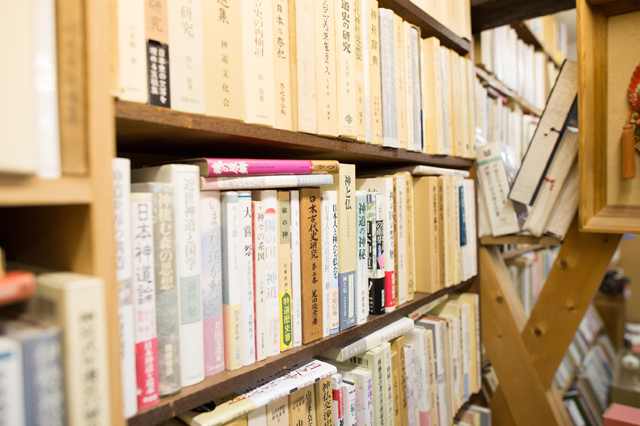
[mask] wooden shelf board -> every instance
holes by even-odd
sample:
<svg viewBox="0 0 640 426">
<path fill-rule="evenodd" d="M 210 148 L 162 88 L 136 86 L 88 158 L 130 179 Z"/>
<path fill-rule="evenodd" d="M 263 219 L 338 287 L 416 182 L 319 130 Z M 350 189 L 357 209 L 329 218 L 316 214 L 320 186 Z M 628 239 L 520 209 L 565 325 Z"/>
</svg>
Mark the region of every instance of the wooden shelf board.
<svg viewBox="0 0 640 426">
<path fill-rule="evenodd" d="M 361 143 L 278 129 L 221 118 L 187 113 L 149 105 L 120 101 L 116 101 L 116 129 L 119 152 L 167 154 L 182 156 L 191 156 L 275 158 L 299 158 L 332 159 L 361 165 L 376 164 L 380 167 L 401 164 L 421 164 L 460 169 L 470 169 L 474 160 L 445 156 L 434 156 L 421 153 Z"/>
<path fill-rule="evenodd" d="M 540 244 L 534 244 L 532 245 L 528 245 L 525 247 L 519 249 L 511 250 L 502 253 L 502 256 L 505 260 L 514 258 L 527 253 L 545 248 L 545 246 Z"/>
<path fill-rule="evenodd" d="M 85 177 L 71 178 L 73 177 L 63 177 L 59 179 L 42 179 L 35 177 L 16 177 L 2 176 L 0 179 L 0 207 L 59 205 L 86 204 L 91 202 L 91 184 L 89 178 Z"/>
<path fill-rule="evenodd" d="M 378 4 L 380 8 L 386 8 L 392 10 L 406 21 L 419 27 L 421 31 L 421 38 L 435 37 L 439 39 L 441 45 L 453 50 L 462 56 L 468 55 L 470 48 L 470 42 L 458 36 L 431 16 L 410 0 L 379 0 Z"/>
<path fill-rule="evenodd" d="M 474 282 L 475 277 L 460 284 L 440 291 L 433 294 L 415 293 L 414 300 L 399 307 L 393 312 L 378 316 L 370 316 L 367 323 L 340 332 L 309 344 L 297 347 L 249 366 L 233 371 L 224 371 L 212 376 L 206 377 L 204 381 L 195 385 L 183 388 L 179 394 L 161 399 L 158 405 L 141 411 L 128 421 L 128 426 L 149 426 L 173 417 L 182 412 L 189 410 L 277 372 L 285 368 L 310 358 L 320 353 L 336 346 L 358 338 L 364 334 L 377 329 L 407 315 L 419 307 L 443 295 L 464 290 Z"/>
<path fill-rule="evenodd" d="M 561 64 L 558 63 L 554 57 L 548 50 L 545 45 L 541 42 L 537 36 L 525 22 L 519 22 L 510 26 L 515 29 L 519 38 L 523 40 L 525 43 L 530 44 L 534 46 L 535 50 L 540 50 L 544 52 L 547 56 L 550 61 L 554 64 L 556 68 L 559 68 Z"/>
<path fill-rule="evenodd" d="M 505 235 L 507 236 L 495 237 L 481 237 L 481 245 L 492 245 L 515 244 L 526 244 L 548 246 L 561 245 L 562 241 L 557 238 L 548 236 L 537 237 L 526 235 Z"/>
<path fill-rule="evenodd" d="M 489 73 L 481 68 L 476 67 L 476 73 L 478 77 L 504 96 L 512 100 L 521 106 L 523 111 L 539 117 L 542 115 L 542 111 L 518 95 Z"/>
<path fill-rule="evenodd" d="M 576 0 L 539 0 L 533 1 L 511 0 L 471 0 L 471 6 L 472 28 L 473 34 L 489 29 L 537 17 L 556 13 L 561 11 L 576 8 Z"/>
</svg>

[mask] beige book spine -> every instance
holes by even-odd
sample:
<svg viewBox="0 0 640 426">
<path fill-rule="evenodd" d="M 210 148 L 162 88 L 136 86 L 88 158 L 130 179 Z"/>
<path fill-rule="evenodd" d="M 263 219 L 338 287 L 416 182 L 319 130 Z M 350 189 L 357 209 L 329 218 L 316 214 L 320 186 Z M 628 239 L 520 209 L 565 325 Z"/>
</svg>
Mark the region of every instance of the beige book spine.
<svg viewBox="0 0 640 426">
<path fill-rule="evenodd" d="M 453 51 L 449 51 L 450 79 L 450 88 L 451 109 L 450 114 L 453 119 L 453 127 L 452 150 L 451 154 L 457 157 L 462 157 L 464 152 L 463 143 L 464 134 L 463 130 L 462 105 L 460 82 L 460 64 L 457 53 Z"/>
<path fill-rule="evenodd" d="M 391 345 L 392 351 L 396 351 L 398 355 L 399 388 L 400 406 L 400 422 L 394 424 L 401 425 L 408 425 L 409 423 L 407 392 L 407 383 L 404 344 L 404 337 L 401 336 L 391 341 Z"/>
<path fill-rule="evenodd" d="M 444 250 L 442 253 L 445 259 L 445 283 L 444 287 L 449 287 L 453 285 L 454 281 L 454 261 L 455 257 L 452 251 L 453 249 L 453 237 L 452 239 L 453 232 L 452 228 L 453 224 L 452 193 L 452 180 L 450 176 L 442 176 L 438 179 L 442 179 L 443 185 L 442 189 L 443 193 L 443 209 L 444 217 L 443 221 L 444 235 Z"/>
<path fill-rule="evenodd" d="M 289 191 L 278 191 L 277 195 L 278 205 L 278 233 L 279 237 L 278 256 L 279 269 L 278 270 L 278 276 L 279 304 L 281 316 L 280 327 L 280 350 L 284 351 L 292 348 L 292 313 L 291 304 L 292 300 L 291 293 L 291 268 L 290 221 L 289 209 L 290 209 Z"/>
<path fill-rule="evenodd" d="M 476 73 L 474 64 L 470 59 L 466 59 L 467 80 L 468 100 L 468 116 L 469 144 L 469 158 L 476 158 L 476 120 L 480 119 L 476 115 Z"/>
<path fill-rule="evenodd" d="M 315 69 L 317 100 L 317 131 L 320 136 L 338 137 L 338 120 L 336 65 L 336 35 L 334 15 L 334 0 L 316 0 L 314 4 L 316 21 L 315 26 L 315 39 L 316 43 L 315 56 Z"/>
<path fill-rule="evenodd" d="M 457 284 L 461 282 L 463 276 L 462 265 L 462 251 L 460 243 L 460 204 L 459 191 L 462 181 L 462 177 L 455 177 L 451 180 L 452 184 L 452 211 L 453 215 L 452 232 L 452 240 L 453 252 L 455 256 L 453 264 L 454 278 L 453 285 Z"/>
<path fill-rule="evenodd" d="M 426 349 L 428 376 L 428 381 L 431 406 L 430 419 L 432 425 L 437 425 L 439 421 L 438 393 L 437 388 L 437 378 L 435 368 L 434 336 L 432 330 L 425 330 Z"/>
<path fill-rule="evenodd" d="M 267 404 L 266 408 L 267 420 L 267 426 L 289 426 L 289 399 L 287 395 L 273 402 Z"/>
<path fill-rule="evenodd" d="M 364 67 L 369 65 L 364 63 L 365 58 L 364 51 L 365 44 L 363 26 L 366 22 L 363 15 L 363 5 L 368 0 L 353 0 L 353 21 L 354 25 L 355 57 L 356 87 L 357 131 L 357 140 L 360 142 L 366 142 L 366 133 L 365 81 Z"/>
<path fill-rule="evenodd" d="M 441 154 L 448 155 L 454 155 L 454 117 L 452 97 L 453 90 L 451 84 L 451 59 L 450 61 L 451 51 L 447 48 L 440 45 L 440 54 L 441 58 L 440 62 L 442 94 L 443 116 L 443 144 Z"/>
<path fill-rule="evenodd" d="M 224 426 L 248 426 L 248 419 L 246 415 L 244 416 L 242 416 L 232 421 L 225 424 Z"/>
<path fill-rule="evenodd" d="M 459 107 L 461 119 L 462 137 L 462 151 L 460 156 L 466 158 L 470 158 L 470 148 L 471 142 L 470 123 L 469 116 L 470 112 L 471 98 L 469 91 L 468 83 L 467 66 L 468 60 L 461 56 L 457 56 L 459 64 L 459 76 L 460 98 L 460 103 Z"/>
<path fill-rule="evenodd" d="M 411 49 L 411 31 L 412 25 L 408 22 L 403 22 L 403 43 L 405 79 L 404 85 L 405 85 L 406 124 L 407 138 L 407 149 L 411 151 L 415 151 L 414 115 L 414 110 L 413 101 L 414 93 L 413 88 L 414 84 L 413 79 L 412 58 Z"/>
<path fill-rule="evenodd" d="M 367 0 L 370 22 L 368 34 L 369 58 L 370 94 L 371 122 L 372 144 L 377 145 L 382 145 L 382 105 L 380 55 L 379 34 L 378 0 Z"/>
<path fill-rule="evenodd" d="M 416 291 L 427 293 L 434 293 L 440 289 L 439 280 L 439 241 L 440 235 L 439 231 L 438 210 L 438 177 L 421 176 L 413 178 L 414 207 L 415 211 L 423 212 L 424 219 L 414 223 L 414 238 L 416 258 L 415 267 L 416 273 L 415 277 Z"/>
<path fill-rule="evenodd" d="M 275 126 L 280 129 L 289 130 L 293 130 L 291 92 L 290 54 L 288 0 L 272 0 L 273 34 L 274 74 L 275 114 Z"/>
<path fill-rule="evenodd" d="M 271 4 L 266 2 L 253 2 L 243 1 L 241 10 L 242 18 L 242 44 L 245 109 L 245 122 L 274 127 L 276 123 L 275 116 L 274 67 L 273 21 Z"/>
<path fill-rule="evenodd" d="M 404 149 L 408 149 L 407 123 L 406 86 L 405 64 L 404 35 L 404 22 L 400 16 L 394 14 L 394 32 L 395 56 L 397 103 L 398 125 L 398 140 L 399 148 Z"/>
<path fill-rule="evenodd" d="M 239 1 L 226 2 L 227 7 L 221 7 L 217 0 L 203 0 L 204 35 L 205 96 L 205 106 L 207 115 L 239 120 L 244 120 L 244 91 L 242 54 L 241 5 Z"/>
<path fill-rule="evenodd" d="M 434 37 L 422 40 L 422 53 L 424 57 L 423 80 L 423 85 L 425 92 L 422 98 L 424 119 L 423 117 L 423 126 L 425 130 L 425 146 L 427 154 L 441 154 L 444 150 L 444 127 L 442 105 L 442 94 L 440 44 L 439 40 Z"/>
<path fill-rule="evenodd" d="M 354 0 L 340 0 L 334 2 L 336 34 L 341 36 L 335 38 L 336 44 L 338 109 L 338 137 L 353 140 L 357 139 L 357 105 L 356 82 L 355 49 L 355 31 L 352 24 L 354 17 Z"/>
<path fill-rule="evenodd" d="M 316 83 L 314 16 L 314 0 L 289 0 L 289 25 L 290 59 L 292 114 L 292 129 L 296 131 L 315 134 L 318 130 Z"/>
<path fill-rule="evenodd" d="M 392 372 L 391 376 L 393 389 L 393 413 L 394 425 L 401 425 L 402 418 L 401 417 L 401 408 L 400 385 L 400 381 L 399 356 L 396 350 L 395 351 L 392 347 L 391 352 L 391 364 Z"/>
<path fill-rule="evenodd" d="M 331 377 L 327 377 L 314 384 L 316 416 L 316 424 L 319 426 L 334 426 L 332 389 L 331 384 Z"/>
<path fill-rule="evenodd" d="M 438 262 L 437 276 L 438 274 L 437 286 L 433 288 L 442 289 L 446 288 L 446 265 L 445 238 L 445 191 L 444 180 L 442 176 L 438 178 L 437 189 L 438 193 L 437 198 L 438 207 L 437 230 L 438 236 L 437 240 L 438 248 L 438 254 L 437 258 Z"/>
<path fill-rule="evenodd" d="M 286 426 L 301 426 L 305 424 L 306 416 L 306 388 L 302 388 L 289 395 L 288 400 L 289 424 Z"/>
<path fill-rule="evenodd" d="M 404 172 L 405 180 L 406 208 L 406 212 L 405 216 L 406 220 L 407 266 L 407 301 L 413 301 L 416 289 L 415 253 L 415 245 L 414 234 L 415 230 L 414 201 L 413 176 L 408 172 Z"/>
</svg>

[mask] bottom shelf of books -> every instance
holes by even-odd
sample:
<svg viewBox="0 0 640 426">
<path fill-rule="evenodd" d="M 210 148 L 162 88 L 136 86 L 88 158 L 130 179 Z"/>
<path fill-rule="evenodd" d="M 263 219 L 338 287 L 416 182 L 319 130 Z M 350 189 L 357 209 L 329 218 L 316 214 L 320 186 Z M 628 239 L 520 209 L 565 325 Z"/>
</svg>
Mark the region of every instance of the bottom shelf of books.
<svg viewBox="0 0 640 426">
<path fill-rule="evenodd" d="M 308 344 L 299 346 L 233 371 L 226 370 L 205 378 L 202 382 L 182 389 L 178 394 L 160 399 L 158 404 L 140 411 L 128 421 L 129 425 L 153 425 L 177 416 L 191 424 L 204 425 L 222 425 L 237 419 L 261 415 L 274 410 L 277 405 L 287 406 L 288 416 L 301 415 L 297 412 L 305 409 L 302 402 L 295 402 L 307 392 L 313 394 L 315 385 L 315 401 L 333 400 L 338 380 L 342 380 L 344 389 L 344 413 L 348 411 L 347 402 L 354 384 L 357 394 L 368 389 L 370 412 L 381 409 L 381 415 L 395 415 L 391 404 L 378 405 L 397 396 L 403 400 L 404 413 L 408 407 L 416 416 L 437 416 L 438 410 L 449 425 L 463 403 L 480 390 L 479 365 L 479 305 L 477 294 L 462 293 L 475 282 L 473 278 L 457 285 L 429 294 L 415 292 L 414 299 L 383 315 L 369 316 L 367 322 Z M 418 392 L 422 379 L 432 384 L 430 395 Z M 373 363 L 379 363 L 381 376 L 377 380 L 372 369 Z M 460 377 L 454 368 L 460 355 Z M 398 420 L 397 425 L 421 423 Z M 445 401 L 446 409 L 438 408 L 440 399 Z M 452 346 L 449 339 L 462 343 Z M 329 396 L 318 394 L 328 389 Z M 374 401 L 379 396 L 382 402 Z"/>
</svg>

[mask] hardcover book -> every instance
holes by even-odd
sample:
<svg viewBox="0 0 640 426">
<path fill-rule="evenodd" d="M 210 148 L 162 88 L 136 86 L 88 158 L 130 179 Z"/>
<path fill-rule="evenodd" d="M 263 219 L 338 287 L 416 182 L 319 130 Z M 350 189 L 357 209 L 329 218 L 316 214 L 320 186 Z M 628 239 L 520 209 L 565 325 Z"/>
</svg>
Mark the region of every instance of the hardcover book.
<svg viewBox="0 0 640 426">
<path fill-rule="evenodd" d="M 3 419 L 10 424 L 20 425 L 25 424 L 25 406 L 23 386 L 23 374 L 22 351 L 21 344 L 17 341 L 9 337 L 4 336 L 0 336 L 0 369 L 3 379 L 0 383 L 0 402 L 4 408 L 3 413 Z"/>
<path fill-rule="evenodd" d="M 254 301 L 255 322 L 256 360 L 261 361 L 267 357 L 267 340 L 266 285 L 266 260 L 265 221 L 264 202 L 252 200 L 252 214 L 253 228 L 252 233 L 253 239 Z"/>
<path fill-rule="evenodd" d="M 341 37 L 336 37 L 336 57 L 338 126 L 338 136 L 345 139 L 357 140 L 357 95 L 356 90 L 355 37 L 356 27 L 350 28 L 353 23 L 355 10 L 353 0 L 334 0 L 334 15 L 336 28 L 342 28 Z"/>
<path fill-rule="evenodd" d="M 317 44 L 315 50 L 315 79 L 317 99 L 317 134 L 323 136 L 338 137 L 338 101 L 336 69 L 336 53 L 339 46 L 335 29 L 335 0 L 315 0 L 313 4 L 315 16 L 315 40 Z"/>
<path fill-rule="evenodd" d="M 278 191 L 277 197 L 278 203 L 278 231 L 279 235 L 278 258 L 279 271 L 278 276 L 278 283 L 280 315 L 280 350 L 284 351 L 292 348 L 293 344 L 292 315 L 291 276 L 291 259 L 290 212 L 289 191 Z"/>
<path fill-rule="evenodd" d="M 275 119 L 275 126 L 280 129 L 293 130 L 292 114 L 290 61 L 288 0 L 271 0 L 273 25 L 272 24 L 273 42 L 274 72 Z"/>
<path fill-rule="evenodd" d="M 242 325 L 242 339 L 243 365 L 250 365 L 256 362 L 255 317 L 254 305 L 253 258 L 252 215 L 251 193 L 247 191 L 238 192 L 239 226 L 239 245 L 237 245 L 239 261 L 239 281 L 230 283 L 230 285 L 239 285 L 242 299 L 241 305 Z"/>
<path fill-rule="evenodd" d="M 368 72 L 369 70 L 371 130 L 371 143 L 375 145 L 383 145 L 382 91 L 381 80 L 379 17 L 378 0 L 366 0 L 367 5 L 368 30 L 369 63 Z"/>
<path fill-rule="evenodd" d="M 380 51 L 381 85 L 382 131 L 382 145 L 386 147 L 399 148 L 398 133 L 398 112 L 397 85 L 395 63 L 396 56 L 394 40 L 394 14 L 392 10 L 381 8 L 378 9 L 380 30 Z"/>
<path fill-rule="evenodd" d="M 293 347 L 302 345 L 302 316 L 301 307 L 302 303 L 301 298 L 301 263 L 300 258 L 301 254 L 300 239 L 301 234 L 300 223 L 300 190 L 290 190 L 290 225 L 291 247 L 291 262 L 292 306 L 291 311 L 292 313 Z"/>
</svg>

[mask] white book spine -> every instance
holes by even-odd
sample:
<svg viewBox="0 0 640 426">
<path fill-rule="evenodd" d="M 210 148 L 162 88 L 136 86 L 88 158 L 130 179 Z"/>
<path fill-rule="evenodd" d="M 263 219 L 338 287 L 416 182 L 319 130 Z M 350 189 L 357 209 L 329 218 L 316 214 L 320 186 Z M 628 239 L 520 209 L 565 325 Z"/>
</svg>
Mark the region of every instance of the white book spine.
<svg viewBox="0 0 640 426">
<path fill-rule="evenodd" d="M 298 120 L 297 127 L 299 131 L 309 133 L 317 133 L 318 126 L 317 115 L 316 92 L 316 72 L 315 53 L 314 49 L 315 43 L 315 34 L 314 25 L 315 25 L 313 0 L 295 0 L 295 31 L 290 32 L 296 39 L 296 44 L 297 94 L 292 94 L 298 99 Z"/>
<path fill-rule="evenodd" d="M 148 100 L 146 67 L 147 67 L 146 55 L 145 24 L 145 3 L 140 1 L 118 0 L 117 5 L 118 37 L 118 81 L 119 85 L 118 92 L 118 97 L 123 100 L 146 104 Z"/>
<path fill-rule="evenodd" d="M 247 416 L 247 426 L 268 426 L 267 413 L 267 407 L 263 406 L 258 408 L 251 412 Z"/>
<path fill-rule="evenodd" d="M 170 75 L 171 107 L 176 110 L 194 113 L 205 114 L 204 58 L 202 9 L 201 0 L 167 0 L 168 8 L 169 46 L 171 46 Z"/>
<path fill-rule="evenodd" d="M 254 307 L 253 280 L 253 260 L 252 213 L 251 196 L 250 192 L 243 191 L 238 193 L 238 204 L 240 215 L 239 255 L 240 263 L 240 278 L 239 283 L 241 288 L 242 304 L 241 302 L 242 322 L 242 333 L 243 365 L 250 365 L 256 362 L 255 320 Z"/>
<path fill-rule="evenodd" d="M 407 302 L 407 235 L 406 204 L 407 200 L 406 187 L 404 176 L 399 175 L 395 177 L 396 181 L 396 203 L 395 207 L 396 211 L 398 235 L 396 237 L 398 240 L 398 252 L 394 254 L 398 257 L 398 270 L 396 274 L 398 281 L 398 292 L 396 305 L 401 305 Z"/>
<path fill-rule="evenodd" d="M 0 336 L 0 374 L 2 378 L 0 381 L 0 405 L 2 408 L 2 414 L 0 419 L 3 424 L 14 426 L 25 426 L 25 413 L 23 383 L 23 369 L 21 343 L 9 337 Z"/>
<path fill-rule="evenodd" d="M 461 312 L 461 328 L 462 370 L 464 382 L 464 401 L 468 401 L 471 392 L 470 387 L 470 362 L 471 358 L 470 349 L 471 351 L 470 345 L 471 339 L 469 326 L 470 306 L 465 303 L 460 304 Z"/>
<path fill-rule="evenodd" d="M 357 393 L 355 384 L 351 382 L 347 381 L 343 377 L 343 386 L 344 408 L 344 426 L 357 426 Z"/>
<path fill-rule="evenodd" d="M 329 279 L 330 327 L 330 334 L 336 334 L 339 330 L 339 320 L 340 316 L 339 307 L 339 298 L 338 247 L 338 218 L 337 191 L 327 191 L 329 198 L 329 219 L 328 223 L 329 239 L 329 252 L 328 257 L 330 262 L 328 271 Z"/>
<path fill-rule="evenodd" d="M 54 0 L 35 0 L 33 10 L 35 15 L 33 29 L 35 31 L 34 86 L 36 90 L 36 123 L 35 121 L 38 160 L 37 173 L 40 178 L 55 179 L 61 176 L 58 104 L 57 56 L 56 43 L 56 13 Z"/>
<path fill-rule="evenodd" d="M 384 378 L 385 400 L 387 402 L 385 405 L 385 415 L 387 420 L 386 425 L 389 426 L 394 426 L 393 396 L 393 383 L 392 374 L 391 351 L 389 343 L 386 343 L 382 346 L 383 350 L 383 358 Z"/>
<path fill-rule="evenodd" d="M 331 323 L 330 294 L 331 244 L 332 230 L 330 226 L 330 211 L 331 203 L 329 193 L 331 191 L 321 191 L 321 233 L 322 267 L 322 277 L 323 281 L 322 288 L 323 310 L 323 338 L 330 334 Z"/>
<path fill-rule="evenodd" d="M 267 326 L 267 356 L 272 356 L 280 353 L 280 318 L 278 276 L 278 246 L 279 242 L 277 225 L 278 219 L 277 191 L 273 190 L 268 190 L 262 192 L 262 199 L 264 203 L 265 215 L 265 248 L 266 252 L 265 256 L 266 266 L 266 304 Z"/>
<path fill-rule="evenodd" d="M 440 68 L 442 104 L 443 143 L 442 151 L 438 150 L 438 154 L 442 154 L 446 155 L 453 154 L 453 144 L 454 136 L 452 130 L 453 129 L 452 122 L 453 118 L 452 103 L 450 92 L 450 87 L 451 81 L 449 70 L 450 72 L 450 51 L 445 47 L 440 45 Z"/>
<path fill-rule="evenodd" d="M 414 116 L 414 111 L 413 107 L 414 101 L 414 96 L 413 92 L 414 88 L 413 79 L 412 54 L 412 46 L 411 35 L 412 29 L 411 24 L 407 22 L 403 22 L 404 38 L 403 51 L 404 59 L 404 74 L 406 113 L 407 149 L 413 151 L 415 147 Z"/>
<path fill-rule="evenodd" d="M 300 194 L 299 190 L 292 190 L 290 193 L 290 224 L 291 246 L 291 263 L 292 285 L 293 343 L 294 347 L 302 345 L 302 325 L 301 320 L 302 316 L 301 307 L 301 275 L 300 242 Z"/>
<path fill-rule="evenodd" d="M 334 14 L 338 37 L 335 37 L 336 43 L 337 92 L 338 98 L 338 132 L 339 136 L 351 139 L 357 139 L 357 114 L 355 50 L 355 39 L 353 23 L 354 18 L 352 15 L 354 11 L 352 0 L 336 0 L 334 3 Z"/>
<path fill-rule="evenodd" d="M 414 363 L 413 344 L 409 344 L 405 343 L 404 347 L 405 355 L 405 366 L 407 378 L 406 390 L 407 394 L 408 426 L 419 426 L 417 422 L 418 415 L 417 417 L 416 391 L 416 375 L 414 369 Z"/>
<path fill-rule="evenodd" d="M 361 0 L 361 13 L 362 25 L 361 23 L 363 45 L 364 81 L 365 114 L 366 135 L 365 138 L 366 143 L 372 143 L 372 129 L 370 96 L 371 92 L 370 87 L 370 79 L 369 60 L 370 50 L 369 31 L 371 20 L 371 18 L 368 13 L 368 0 Z"/>
<path fill-rule="evenodd" d="M 252 201 L 253 236 L 254 276 L 255 321 L 256 325 L 256 357 L 257 361 L 261 361 L 267 357 L 267 342 L 266 297 L 266 261 L 265 257 L 266 253 L 265 242 L 265 214 L 263 201 Z"/>
<path fill-rule="evenodd" d="M 357 247 L 358 252 L 357 255 L 356 282 L 356 306 L 357 324 L 363 324 L 367 322 L 369 312 L 368 277 L 367 252 L 366 209 L 366 191 L 356 191 L 356 205 Z"/>
<path fill-rule="evenodd" d="M 379 13 L 380 37 L 380 53 L 382 96 L 383 146 L 394 148 L 399 148 L 398 131 L 397 94 L 396 84 L 395 65 L 394 28 L 394 14 L 392 10 L 380 8 Z"/>
<path fill-rule="evenodd" d="M 422 73 L 420 64 L 422 56 L 421 41 L 420 34 L 417 28 L 412 27 L 410 31 L 411 49 L 411 60 L 410 65 L 412 69 L 412 81 L 413 85 L 412 94 L 413 98 L 411 108 L 413 109 L 414 149 L 419 152 L 424 151 L 425 147 L 422 138 L 423 131 L 422 126 L 422 100 L 421 95 L 423 92 L 421 78 Z"/>
<path fill-rule="evenodd" d="M 230 191 L 222 193 L 221 200 L 222 232 L 223 302 L 223 317 L 225 332 L 225 365 L 227 370 L 234 370 L 243 366 L 242 335 L 242 287 L 238 284 L 241 278 L 240 253 L 240 241 L 239 237 L 240 229 L 240 212 L 238 204 L 238 193 Z"/>
<path fill-rule="evenodd" d="M 385 200 L 384 205 L 385 210 L 384 227 L 385 236 L 384 240 L 385 264 L 385 292 L 388 286 L 391 292 L 395 292 L 395 265 L 394 260 L 395 256 L 394 243 L 395 236 L 393 223 L 394 219 L 393 187 L 393 178 L 385 178 L 386 191 L 383 195 Z M 385 295 L 385 311 L 388 312 L 395 310 L 395 299 L 396 295 Z M 389 280 L 390 282 L 389 286 L 386 285 Z M 387 302 L 393 299 L 393 303 Z"/>
<path fill-rule="evenodd" d="M 118 306 L 121 356 L 120 365 L 125 419 L 133 416 L 137 411 L 135 349 L 133 296 L 131 281 L 132 277 L 131 216 L 130 191 L 130 160 L 122 158 L 112 158 L 114 217 L 116 248 L 116 276 L 119 288 L 118 293 L 119 304 Z"/>
<path fill-rule="evenodd" d="M 245 118 L 246 122 L 272 126 L 276 125 L 275 115 L 276 105 L 275 98 L 273 20 L 272 0 L 261 1 L 247 0 L 242 0 L 241 7 L 243 35 L 242 40 L 244 83 L 245 109 Z"/>
</svg>

